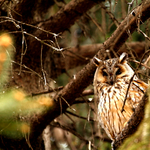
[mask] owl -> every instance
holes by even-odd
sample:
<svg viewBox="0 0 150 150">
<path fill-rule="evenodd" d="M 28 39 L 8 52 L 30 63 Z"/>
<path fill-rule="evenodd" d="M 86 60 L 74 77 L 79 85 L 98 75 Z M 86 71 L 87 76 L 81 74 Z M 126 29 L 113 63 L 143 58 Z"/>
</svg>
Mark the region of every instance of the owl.
<svg viewBox="0 0 150 150">
<path fill-rule="evenodd" d="M 114 141 L 121 132 L 129 120 L 134 111 L 134 110 L 138 105 L 148 86 L 147 84 L 140 80 L 134 75 L 134 71 L 132 69 L 127 63 L 127 57 L 128 57 L 126 53 L 122 53 L 120 57 L 118 58 L 109 59 L 104 61 L 98 59 L 98 58 L 94 57 L 93 61 L 97 67 L 97 69 L 95 73 L 94 78 L 93 85 L 94 83 L 94 91 L 97 101 L 97 107 L 98 119 L 102 127 L 106 132 L 110 139 Z M 121 113 L 122 107 L 126 96 L 126 92 L 127 93 L 126 104 L 125 102 L 124 111 L 122 112 Z M 129 87 L 130 80 L 133 77 L 128 93 L 127 94 L 128 85 Z"/>
</svg>

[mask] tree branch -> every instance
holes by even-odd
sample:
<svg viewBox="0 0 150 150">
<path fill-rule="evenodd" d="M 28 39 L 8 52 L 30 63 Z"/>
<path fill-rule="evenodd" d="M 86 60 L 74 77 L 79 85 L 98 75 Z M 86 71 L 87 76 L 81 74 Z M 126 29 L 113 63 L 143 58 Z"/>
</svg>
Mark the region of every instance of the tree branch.
<svg viewBox="0 0 150 150">
<path fill-rule="evenodd" d="M 70 51 L 64 51 L 63 54 L 64 54 L 66 59 L 61 59 L 62 61 L 62 63 L 56 62 L 57 65 L 57 63 L 61 65 L 61 68 L 67 69 L 67 70 L 81 65 L 85 65 L 89 59 L 93 58 L 96 53 L 103 47 L 103 44 L 93 44 L 89 45 L 85 45 L 77 47 L 73 47 L 68 50 Z M 145 51 L 145 47 L 148 46 L 150 46 L 148 43 L 142 42 L 133 42 L 129 43 L 126 43 L 127 47 L 128 47 L 139 57 L 136 59 L 140 59 L 140 58 Z M 124 44 L 119 50 L 118 53 L 121 54 L 122 52 L 126 52 L 128 53 L 129 51 Z M 79 58 L 77 55 L 76 57 L 76 53 L 80 56 L 83 58 Z"/>
<path fill-rule="evenodd" d="M 46 125 L 57 117 L 64 112 L 65 112 L 69 105 L 72 105 L 75 100 L 76 96 L 77 98 L 87 86 L 92 83 L 94 73 L 96 68 L 94 64 L 93 64 L 91 60 L 81 71 L 77 73 L 75 79 L 73 79 L 61 90 L 56 98 L 56 101 L 55 101 L 52 109 L 51 109 L 46 113 L 41 116 L 39 116 L 38 121 L 36 120 L 35 119 L 32 123 L 32 132 L 30 136 L 31 140 L 31 145 L 34 146 L 36 139 L 42 132 Z M 105 50 L 113 46 L 115 48 L 116 52 L 127 39 L 130 35 L 126 31 L 130 31 L 131 34 L 137 27 L 137 23 L 136 25 L 137 18 L 130 13 L 127 17 L 119 26 L 109 39 L 105 41 L 102 47 L 100 52 L 98 52 L 98 54 L 99 58 L 103 59 L 105 55 Z M 140 13 L 141 19 L 142 22 L 146 21 L 150 16 L 150 2 L 147 3 L 139 6 L 134 10 L 136 13 Z M 112 45 L 112 44 L 115 40 L 115 44 Z"/>
<path fill-rule="evenodd" d="M 85 142 L 87 144 L 90 142 L 78 133 L 69 127 L 61 125 L 61 124 L 57 122 L 58 123 L 54 123 L 50 125 L 53 127 L 57 127 L 67 131 L 71 133 L 77 137 L 81 140 Z M 96 148 L 95 145 L 92 143 L 91 145 L 93 149 L 97 150 L 97 146 Z"/>
<path fill-rule="evenodd" d="M 127 124 L 124 129 L 119 135 L 116 140 L 113 144 L 113 148 L 114 150 L 118 148 L 123 142 L 126 138 L 133 134 L 137 129 L 139 125 L 143 119 L 144 118 L 145 106 L 148 101 L 148 99 L 146 98 L 148 98 L 146 94 L 145 94 L 140 102 L 138 106 L 135 110 L 135 111 L 132 115 L 130 120 Z"/>
<path fill-rule="evenodd" d="M 25 23 L 35 24 L 38 21 L 44 21 L 42 20 L 44 15 L 50 7 L 54 5 L 54 0 L 48 1 L 50 0 L 46 0 L 43 2 L 40 0 L 31 0 L 33 1 L 26 0 L 22 0 L 24 1 L 20 1 L 16 3 L 13 9 L 16 10 L 11 12 L 12 13 L 12 17 L 16 19 L 16 20 L 20 20 Z"/>
<path fill-rule="evenodd" d="M 48 34 L 42 31 L 37 29 L 32 31 L 34 32 L 32 33 L 35 37 L 28 37 L 28 45 L 30 45 L 29 49 L 26 54 L 24 60 L 25 62 L 25 59 L 32 58 L 31 60 L 28 60 L 28 65 L 29 64 L 31 65 L 30 68 L 34 68 L 36 66 L 40 66 L 40 61 L 39 63 L 41 52 L 41 48 L 42 42 L 38 42 L 37 39 L 38 38 L 42 40 L 46 41 L 47 40 L 54 40 L 55 42 L 55 38 L 59 38 L 56 36 L 58 36 L 57 34 L 64 32 L 64 31 L 69 29 L 75 22 L 78 19 L 86 12 L 95 5 L 96 5 L 96 1 L 98 3 L 102 1 L 103 0 L 97 1 L 99 0 L 81 0 L 75 1 L 77 0 L 72 0 L 63 8 L 58 11 L 54 16 L 50 17 L 50 19 L 46 21 L 39 24 L 38 27 L 48 31 L 54 32 L 55 36 L 51 34 Z M 50 48 L 46 46 L 45 45 L 44 49 L 43 53 L 42 54 L 44 59 L 46 57 L 47 53 Z M 40 68 L 41 67 L 36 67 L 37 70 L 35 71 L 39 72 L 41 71 Z M 52 48 L 50 54 L 51 56 L 54 51 Z M 29 61 L 30 61 L 32 62 L 29 63 Z M 36 36 L 37 38 L 35 38 Z M 52 69 L 52 66 L 51 67 Z"/>
</svg>

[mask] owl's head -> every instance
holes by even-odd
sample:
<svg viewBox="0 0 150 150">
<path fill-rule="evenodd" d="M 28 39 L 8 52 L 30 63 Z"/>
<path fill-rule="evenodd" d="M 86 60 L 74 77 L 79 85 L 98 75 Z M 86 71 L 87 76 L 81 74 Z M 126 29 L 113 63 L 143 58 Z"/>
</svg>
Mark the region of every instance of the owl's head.
<svg viewBox="0 0 150 150">
<path fill-rule="evenodd" d="M 97 66 L 97 71 L 96 69 L 94 80 L 96 80 L 97 83 L 105 83 L 111 85 L 112 85 L 117 82 L 118 79 L 126 77 L 130 79 L 133 76 L 134 72 L 131 67 L 127 64 L 127 60 L 128 56 L 126 53 L 122 53 L 119 58 L 108 59 L 108 60 L 103 61 L 95 57 L 93 59 L 94 64 Z"/>
</svg>

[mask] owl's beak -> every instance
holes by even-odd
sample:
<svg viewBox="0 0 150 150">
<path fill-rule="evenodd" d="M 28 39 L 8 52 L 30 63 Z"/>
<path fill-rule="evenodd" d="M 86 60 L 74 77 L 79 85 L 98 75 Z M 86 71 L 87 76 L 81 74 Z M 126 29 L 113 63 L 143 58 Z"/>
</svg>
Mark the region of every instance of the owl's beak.
<svg viewBox="0 0 150 150">
<path fill-rule="evenodd" d="M 112 81 L 110 81 L 110 85 L 113 85 L 115 83 Z"/>
<path fill-rule="evenodd" d="M 110 85 L 113 85 L 115 82 L 114 78 L 112 77 L 114 76 L 110 76 L 107 81 L 108 81 L 109 86 Z"/>
</svg>

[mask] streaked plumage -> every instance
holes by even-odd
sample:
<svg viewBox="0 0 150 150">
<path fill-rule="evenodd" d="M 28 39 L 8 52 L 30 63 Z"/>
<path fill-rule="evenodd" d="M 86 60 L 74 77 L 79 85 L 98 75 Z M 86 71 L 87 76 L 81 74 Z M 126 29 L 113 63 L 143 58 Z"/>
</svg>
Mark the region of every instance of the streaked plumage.
<svg viewBox="0 0 150 150">
<path fill-rule="evenodd" d="M 127 60 L 127 54 L 123 53 L 119 58 L 109 59 L 105 61 L 102 61 L 96 58 L 93 60 L 97 67 L 94 78 L 94 90 L 97 101 L 98 109 L 97 107 L 98 114 L 98 118 L 100 122 L 100 123 L 108 135 L 112 140 L 115 140 L 118 135 L 122 130 L 125 126 L 126 124 L 129 120 L 134 110 L 137 106 L 147 88 L 147 84 L 140 80 L 135 76 L 134 77 L 129 89 L 124 109 L 125 111 L 121 112 L 127 89 L 129 85 L 130 80 L 134 73 L 134 72 L 131 68 L 127 63 L 126 58 Z"/>
</svg>

